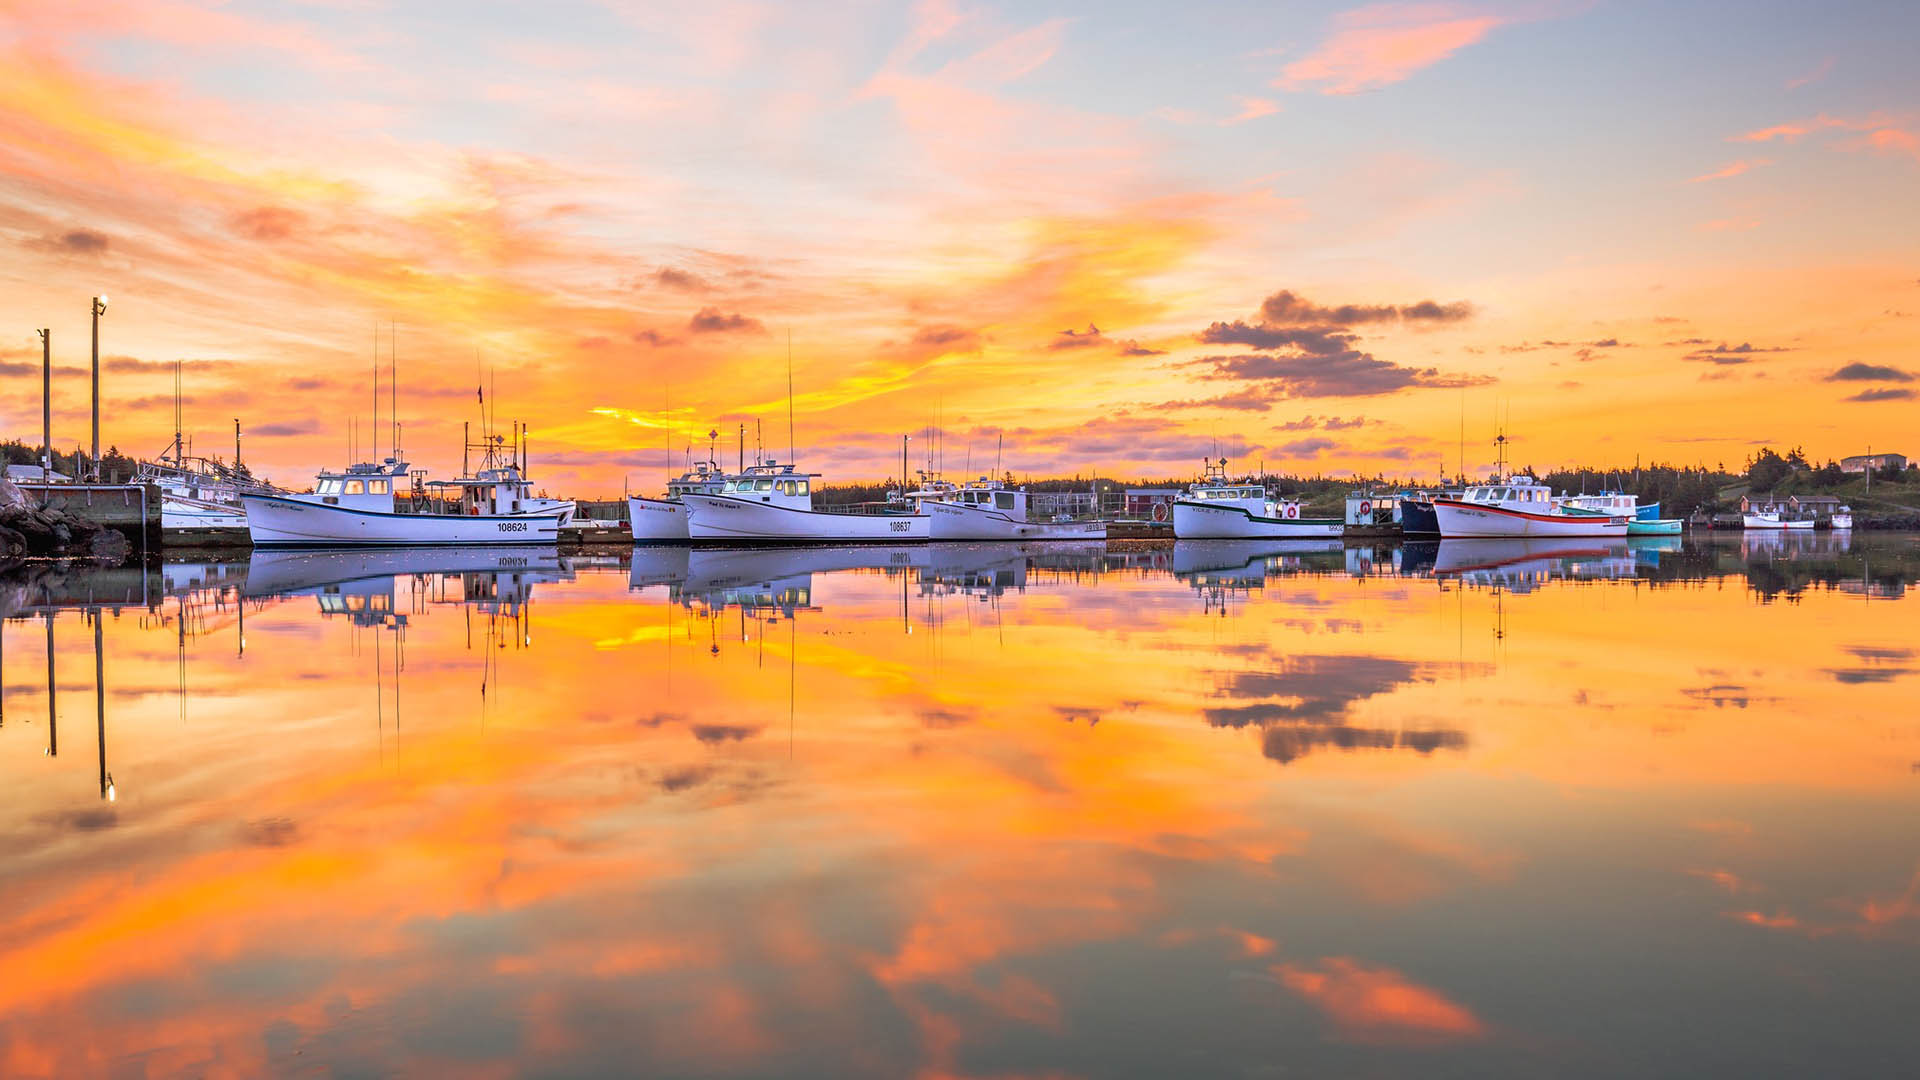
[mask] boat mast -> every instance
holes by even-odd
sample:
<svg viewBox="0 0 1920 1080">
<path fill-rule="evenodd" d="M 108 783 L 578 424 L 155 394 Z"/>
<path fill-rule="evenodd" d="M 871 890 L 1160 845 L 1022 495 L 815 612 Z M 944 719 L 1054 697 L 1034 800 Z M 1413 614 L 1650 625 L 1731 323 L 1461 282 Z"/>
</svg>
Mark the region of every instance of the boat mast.
<svg viewBox="0 0 1920 1080">
<path fill-rule="evenodd" d="M 787 376 L 789 427 L 789 454 L 788 463 L 792 464 L 795 459 L 793 382 L 792 373 L 792 334 L 789 328 L 788 337 Z"/>
</svg>

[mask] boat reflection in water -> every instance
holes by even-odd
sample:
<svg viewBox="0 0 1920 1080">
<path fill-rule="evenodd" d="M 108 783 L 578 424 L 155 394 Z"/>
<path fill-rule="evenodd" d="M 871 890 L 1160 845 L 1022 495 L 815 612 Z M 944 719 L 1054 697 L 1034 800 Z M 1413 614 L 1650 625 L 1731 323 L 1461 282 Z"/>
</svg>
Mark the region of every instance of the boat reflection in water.
<svg viewBox="0 0 1920 1080">
<path fill-rule="evenodd" d="M 542 552 L 260 553 L 252 561 L 93 571 L 37 565 L 0 578 L 0 778 L 9 812 L 0 823 L 0 1074 L 10 1076 L 559 1075 L 591 1077 L 1613 1075 L 1906 1075 L 1919 964 L 1920 731 L 1909 722 L 1920 663 L 1912 633 L 1920 538 L 1871 533 L 1749 557 L 1739 536 L 1402 547 L 1291 543 L 644 551 L 600 562 Z M 1201 609 L 1195 590 L 1232 596 L 1229 619 Z"/>
<path fill-rule="evenodd" d="M 1526 592 L 1552 581 L 1591 581 L 1637 577 L 1636 561 L 1625 537 L 1617 539 L 1606 538 L 1526 539 L 1522 538 L 1442 539 L 1435 553 L 1432 571 L 1435 577 L 1455 579 L 1474 586 Z"/>
</svg>

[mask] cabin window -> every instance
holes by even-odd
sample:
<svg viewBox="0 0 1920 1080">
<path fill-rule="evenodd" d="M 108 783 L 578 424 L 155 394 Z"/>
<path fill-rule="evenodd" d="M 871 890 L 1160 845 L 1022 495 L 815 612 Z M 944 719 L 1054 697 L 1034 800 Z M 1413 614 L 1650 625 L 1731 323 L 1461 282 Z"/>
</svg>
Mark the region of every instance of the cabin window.
<svg viewBox="0 0 1920 1080">
<path fill-rule="evenodd" d="M 389 481 L 381 479 L 367 481 L 368 494 L 384 495 L 389 493 Z"/>
<path fill-rule="evenodd" d="M 796 494 L 796 485 L 794 481 L 788 480 L 777 481 L 776 490 L 781 495 L 791 496 Z"/>
<path fill-rule="evenodd" d="M 365 493 L 365 485 L 363 481 L 357 480 L 349 480 L 345 482 L 344 493 L 348 495 L 360 495 Z"/>
<path fill-rule="evenodd" d="M 806 479 L 799 479 L 793 482 L 795 494 L 805 496 L 809 494 L 810 486 L 810 481 Z"/>
<path fill-rule="evenodd" d="M 772 492 L 773 481 L 768 479 L 755 481 L 755 490 L 759 492 Z"/>
<path fill-rule="evenodd" d="M 1014 496 L 1011 492 L 998 492 L 994 495 L 996 508 L 1003 510 L 1013 510 L 1015 501 Z"/>
</svg>

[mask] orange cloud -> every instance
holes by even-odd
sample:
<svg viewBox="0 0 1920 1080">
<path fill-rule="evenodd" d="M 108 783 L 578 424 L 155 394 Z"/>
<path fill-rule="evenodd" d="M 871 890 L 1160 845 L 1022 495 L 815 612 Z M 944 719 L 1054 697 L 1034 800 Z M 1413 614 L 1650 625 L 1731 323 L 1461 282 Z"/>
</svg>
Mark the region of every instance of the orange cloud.
<svg viewBox="0 0 1920 1080">
<path fill-rule="evenodd" d="M 1318 970 L 1287 964 L 1277 965 L 1270 970 L 1284 985 L 1322 1010 L 1346 1037 L 1360 1041 L 1429 1040 L 1449 1041 L 1483 1037 L 1487 1028 L 1475 1014 L 1436 991 L 1413 983 L 1391 968 L 1365 968 L 1349 957 L 1324 957 Z"/>
<path fill-rule="evenodd" d="M 1379 88 L 1403 80 L 1483 38 L 1489 32 L 1509 20 L 1495 15 L 1470 12 L 1446 3 L 1402 4 L 1386 3 L 1360 8 L 1334 16 L 1331 35 L 1313 53 L 1287 66 L 1275 85 L 1288 90 L 1316 89 L 1325 94 L 1347 94 Z"/>
</svg>

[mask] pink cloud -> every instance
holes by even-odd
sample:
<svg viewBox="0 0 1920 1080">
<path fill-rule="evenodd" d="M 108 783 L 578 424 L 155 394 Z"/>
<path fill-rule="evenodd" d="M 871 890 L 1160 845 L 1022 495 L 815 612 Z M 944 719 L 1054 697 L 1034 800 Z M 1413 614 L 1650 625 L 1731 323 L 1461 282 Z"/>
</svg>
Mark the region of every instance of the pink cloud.
<svg viewBox="0 0 1920 1080">
<path fill-rule="evenodd" d="M 1740 159 L 1732 162 L 1713 172 L 1691 178 L 1686 182 L 1695 183 L 1731 178 L 1745 173 L 1754 168 L 1770 164 L 1770 159 Z"/>
<path fill-rule="evenodd" d="M 1316 89 L 1325 94 L 1346 94 L 1379 88 L 1403 80 L 1483 38 L 1488 32 L 1510 20 L 1496 15 L 1472 12 L 1447 4 L 1386 4 L 1372 5 L 1339 14 L 1332 21 L 1332 33 L 1313 53 L 1287 66 L 1275 85 L 1288 90 Z"/>
</svg>

